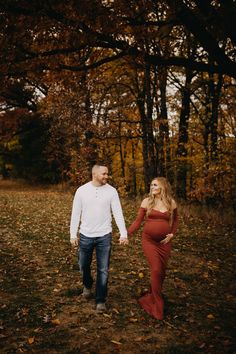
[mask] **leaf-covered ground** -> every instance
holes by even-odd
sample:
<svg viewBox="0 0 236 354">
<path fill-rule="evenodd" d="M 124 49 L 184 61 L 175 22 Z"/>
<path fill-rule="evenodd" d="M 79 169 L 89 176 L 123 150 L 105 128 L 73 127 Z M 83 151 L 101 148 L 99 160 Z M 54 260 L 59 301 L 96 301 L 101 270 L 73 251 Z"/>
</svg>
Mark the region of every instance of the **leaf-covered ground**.
<svg viewBox="0 0 236 354">
<path fill-rule="evenodd" d="M 1 301 L 0 344 L 0 353 L 69 353 L 95 354 L 118 353 L 233 353 L 233 332 L 235 328 L 233 287 L 234 219 L 232 214 L 185 206 L 180 207 L 181 219 L 178 235 L 174 240 L 172 256 L 169 265 L 163 291 L 166 305 L 165 319 L 161 322 L 151 318 L 140 308 L 137 302 L 139 295 L 149 287 L 149 270 L 141 249 L 140 232 L 130 240 L 129 246 L 119 246 L 117 232 L 113 236 L 113 247 L 109 280 L 108 312 L 104 314 L 95 314 L 94 299 L 86 301 L 81 297 L 82 286 L 75 251 L 71 250 L 69 242 L 69 223 L 73 194 L 64 190 L 44 188 L 37 188 L 1 181 L 0 186 L 1 217 L 0 260 L 1 265 L 0 294 Z M 132 222 L 140 201 L 122 200 L 127 226 Z"/>
</svg>

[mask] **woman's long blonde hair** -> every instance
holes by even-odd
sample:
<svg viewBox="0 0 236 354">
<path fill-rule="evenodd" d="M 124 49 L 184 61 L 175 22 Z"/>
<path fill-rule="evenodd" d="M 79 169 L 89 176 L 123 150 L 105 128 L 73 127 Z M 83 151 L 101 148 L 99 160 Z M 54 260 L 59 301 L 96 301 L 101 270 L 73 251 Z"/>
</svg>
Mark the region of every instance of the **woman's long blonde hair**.
<svg viewBox="0 0 236 354">
<path fill-rule="evenodd" d="M 171 216 L 171 222 L 172 224 L 173 214 L 173 199 L 171 187 L 169 183 L 165 177 L 157 177 L 153 179 L 151 183 L 152 183 L 155 181 L 159 182 L 161 191 L 160 196 L 160 198 L 163 202 L 169 212 L 170 212 Z M 152 195 L 151 190 L 150 190 L 148 198 L 147 210 L 147 214 L 148 216 L 153 208 L 154 208 L 155 204 L 155 196 Z"/>
</svg>

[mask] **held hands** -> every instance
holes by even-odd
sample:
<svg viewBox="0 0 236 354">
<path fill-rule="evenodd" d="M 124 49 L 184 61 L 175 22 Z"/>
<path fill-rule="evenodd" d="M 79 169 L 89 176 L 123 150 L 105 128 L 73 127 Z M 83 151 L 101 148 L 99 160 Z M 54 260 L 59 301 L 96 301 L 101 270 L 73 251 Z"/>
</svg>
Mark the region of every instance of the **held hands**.
<svg viewBox="0 0 236 354">
<path fill-rule="evenodd" d="M 128 238 L 123 237 L 122 239 L 122 236 L 119 240 L 120 245 L 121 244 L 128 245 L 129 241 L 128 242 Z"/>
<path fill-rule="evenodd" d="M 164 244 L 165 244 L 169 242 L 173 237 L 174 236 L 171 232 L 171 234 L 167 234 L 165 238 L 166 239 L 164 239 L 159 243 Z"/>
</svg>

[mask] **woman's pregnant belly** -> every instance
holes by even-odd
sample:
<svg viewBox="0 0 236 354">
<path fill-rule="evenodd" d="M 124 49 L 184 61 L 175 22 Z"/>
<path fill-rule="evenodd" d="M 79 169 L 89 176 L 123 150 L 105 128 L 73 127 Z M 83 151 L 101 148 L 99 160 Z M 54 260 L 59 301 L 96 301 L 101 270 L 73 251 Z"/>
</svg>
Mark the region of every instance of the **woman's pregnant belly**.
<svg viewBox="0 0 236 354">
<path fill-rule="evenodd" d="M 167 234 L 170 233 L 170 226 L 168 220 L 158 219 L 156 220 L 147 220 L 144 226 L 143 230 L 143 234 L 147 235 L 148 236 L 152 239 L 158 242 L 159 242 L 164 239 Z"/>
</svg>

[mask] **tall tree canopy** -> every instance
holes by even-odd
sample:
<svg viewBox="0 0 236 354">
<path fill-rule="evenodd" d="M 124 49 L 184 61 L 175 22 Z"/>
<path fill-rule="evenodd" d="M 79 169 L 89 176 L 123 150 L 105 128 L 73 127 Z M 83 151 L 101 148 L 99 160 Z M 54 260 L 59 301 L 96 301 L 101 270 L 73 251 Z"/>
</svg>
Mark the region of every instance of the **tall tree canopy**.
<svg viewBox="0 0 236 354">
<path fill-rule="evenodd" d="M 230 173 L 233 167 L 231 150 L 234 143 L 234 103 L 232 99 L 235 92 L 236 64 L 235 58 L 236 28 L 235 23 L 236 5 L 233 0 L 204 1 L 167 0 L 163 1 L 143 0 L 86 0 L 82 1 L 40 0 L 5 0 L 0 3 L 1 14 L 0 31 L 1 35 L 0 70 L 1 87 L 0 92 L 2 131 L 4 137 L 1 144 L 2 164 L 13 148 L 27 141 L 21 136 L 28 133 L 29 124 L 22 124 L 22 110 L 26 110 L 38 120 L 40 115 L 45 121 L 41 126 L 47 128 L 46 138 L 40 140 L 45 163 L 49 164 L 45 170 L 52 173 L 53 165 L 61 176 L 51 178 L 56 181 L 66 176 L 83 182 L 87 175 L 82 172 L 84 165 L 89 171 L 89 164 L 98 157 L 105 157 L 112 164 L 115 180 L 128 191 L 135 193 L 147 189 L 150 179 L 157 174 L 167 175 L 174 184 L 179 197 L 195 196 L 200 199 L 207 190 L 211 196 L 215 189 L 208 187 L 226 178 L 231 185 Z M 16 110 L 13 121 L 9 120 L 8 110 Z M 217 168 L 224 165 L 224 175 Z M 13 135 L 9 136 L 9 127 L 12 127 Z"/>
<path fill-rule="evenodd" d="M 1 53 L 2 71 L 11 74 L 26 74 L 31 69 L 40 71 L 47 70 L 84 70 L 126 56 L 132 56 L 156 65 L 184 67 L 199 71 L 223 73 L 236 78 L 235 48 L 236 36 L 235 18 L 236 14 L 236 5 L 233 0 L 213 1 L 206 0 L 198 1 L 168 0 L 164 1 L 142 0 L 135 1 L 111 0 L 61 1 L 55 0 L 41 1 L 33 0 L 29 2 L 18 0 L 6 0 L 1 2 L 1 11 L 2 15 L 1 28 L 2 32 L 1 47 L 5 49 Z M 181 32 L 185 30 L 189 31 L 197 41 L 199 48 L 196 58 L 188 58 L 181 52 L 176 44 L 168 54 L 163 52 L 162 39 L 168 36 L 174 44 Z M 91 56 L 93 51 L 99 51 L 100 55 Z M 147 39 L 152 44 L 147 47 L 145 44 Z"/>
</svg>

